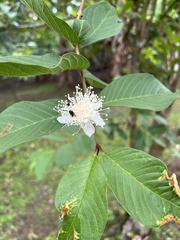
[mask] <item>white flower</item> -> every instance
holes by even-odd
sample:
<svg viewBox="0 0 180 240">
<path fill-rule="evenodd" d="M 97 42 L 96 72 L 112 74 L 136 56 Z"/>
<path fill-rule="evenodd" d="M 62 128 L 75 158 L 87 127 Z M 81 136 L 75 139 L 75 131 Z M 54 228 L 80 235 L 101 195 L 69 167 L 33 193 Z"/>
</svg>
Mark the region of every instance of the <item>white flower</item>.
<svg viewBox="0 0 180 240">
<path fill-rule="evenodd" d="M 69 94 L 66 96 L 67 100 L 62 101 L 64 100 L 59 101 L 58 105 L 53 109 L 58 112 L 62 115 L 56 119 L 60 122 L 60 123 L 65 124 L 68 126 L 73 125 L 79 125 L 80 127 L 79 131 L 82 128 L 85 133 L 89 137 L 95 133 L 95 129 L 94 125 L 99 126 L 103 128 L 105 124 L 104 120 L 101 118 L 100 113 L 102 111 L 102 107 L 103 97 L 99 98 L 94 92 L 92 87 L 87 87 L 87 92 L 83 94 L 83 93 L 82 89 L 78 86 L 76 86 L 76 91 L 71 98 Z"/>
</svg>

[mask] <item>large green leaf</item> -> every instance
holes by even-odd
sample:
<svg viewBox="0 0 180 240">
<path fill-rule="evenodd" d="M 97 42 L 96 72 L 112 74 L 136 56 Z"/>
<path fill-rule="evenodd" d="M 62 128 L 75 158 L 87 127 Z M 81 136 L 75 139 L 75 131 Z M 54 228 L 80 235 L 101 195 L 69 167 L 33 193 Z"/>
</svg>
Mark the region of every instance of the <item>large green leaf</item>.
<svg viewBox="0 0 180 240">
<path fill-rule="evenodd" d="M 152 227 L 156 227 L 162 224 L 164 217 L 169 216 L 174 216 L 176 218 L 180 218 L 180 197 L 173 191 L 173 187 L 169 186 L 169 181 L 161 179 L 164 170 L 166 170 L 166 167 L 163 162 L 145 153 L 138 150 L 127 148 L 117 148 L 105 153 L 102 158 L 102 165 L 105 173 L 107 177 L 108 183 L 110 187 L 119 201 L 125 209 L 131 216 L 139 221 L 145 225 Z"/>
<path fill-rule="evenodd" d="M 93 87 L 98 88 L 105 88 L 108 84 L 104 82 L 95 76 L 87 70 L 83 70 L 84 76 L 89 84 Z"/>
<path fill-rule="evenodd" d="M 61 210 L 61 215 L 59 235 L 59 239 L 75 239 L 76 232 L 80 240 L 81 239 L 92 240 L 96 240 L 100 239 L 104 229 L 107 219 L 107 215 L 106 184 L 107 186 L 106 178 L 104 174 L 100 164 L 98 158 L 93 156 L 86 159 L 71 167 L 61 180 L 57 190 L 55 201 L 56 206 L 58 210 Z M 63 214 L 63 210 L 70 208 L 67 214 Z"/>
<path fill-rule="evenodd" d="M 33 10 L 37 15 L 40 18 L 52 29 L 54 30 L 62 36 L 63 36 L 67 39 L 74 45 L 78 42 L 78 37 L 76 33 L 66 22 L 55 16 L 44 2 L 43 0 L 21 0 L 24 4 Z"/>
<path fill-rule="evenodd" d="M 90 6 L 89 7 L 84 9 L 83 14 L 82 20 L 86 20 L 90 27 L 88 32 L 89 33 L 82 36 L 81 34 L 80 45 L 83 47 L 91 44 L 97 41 L 105 39 L 109 37 L 115 36 L 117 34 L 121 31 L 123 25 L 119 18 L 117 14 L 116 9 L 109 4 L 104 2 L 100 2 Z M 82 32 L 86 31 L 82 28 L 85 28 L 87 24 L 81 24 Z"/>
<path fill-rule="evenodd" d="M 66 53 L 68 54 L 64 54 L 62 57 L 51 54 L 47 54 L 40 56 L 35 55 L 17 56 L 10 56 L 0 57 L 0 75 L 9 76 L 30 76 L 46 74 L 64 71 L 73 69 L 77 70 L 81 70 L 89 67 L 89 63 L 87 59 L 84 57 L 75 53 Z"/>
<path fill-rule="evenodd" d="M 153 76 L 149 74 L 139 73 L 134 74 L 130 74 L 122 77 L 119 77 L 112 81 L 107 87 L 103 89 L 100 95 L 106 97 L 104 103 L 104 107 L 113 106 L 124 106 L 132 108 L 146 109 L 150 110 L 159 111 L 164 109 L 168 107 L 176 98 L 180 97 L 180 92 L 173 93 L 167 89 L 164 85 Z"/>
<path fill-rule="evenodd" d="M 49 134 L 54 131 L 61 128 L 62 125 L 57 121 L 58 113 L 52 109 L 57 105 L 57 100 L 47 100 L 45 101 L 37 102 L 33 102 L 27 101 L 16 103 L 9 107 L 0 114 L 0 153 L 12 147 L 22 143 L 27 142 L 45 135 Z"/>
</svg>

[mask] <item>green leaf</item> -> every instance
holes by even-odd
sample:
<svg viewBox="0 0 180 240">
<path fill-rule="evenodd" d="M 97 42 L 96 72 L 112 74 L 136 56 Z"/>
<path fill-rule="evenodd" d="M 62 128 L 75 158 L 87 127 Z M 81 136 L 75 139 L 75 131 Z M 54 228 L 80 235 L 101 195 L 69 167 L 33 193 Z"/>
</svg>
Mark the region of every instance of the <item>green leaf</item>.
<svg viewBox="0 0 180 240">
<path fill-rule="evenodd" d="M 93 87 L 98 88 L 105 88 L 108 84 L 104 82 L 92 74 L 87 70 L 83 70 L 84 76 L 89 84 Z"/>
<path fill-rule="evenodd" d="M 9 107 L 0 114 L 0 153 L 10 148 L 19 144 L 33 140 L 40 137 L 51 133 L 58 129 L 60 129 L 62 125 L 56 120 L 59 115 L 56 111 L 53 110 L 58 101 L 56 100 L 45 100 L 47 101 L 35 102 L 25 101 L 16 103 Z"/>
<path fill-rule="evenodd" d="M 123 24 L 118 17 L 117 13 L 115 8 L 110 5 L 109 3 L 102 2 L 89 6 L 88 8 L 84 9 L 83 14 L 82 20 L 86 20 L 89 24 L 90 28 L 88 34 L 87 34 L 82 38 L 79 40 L 81 47 L 83 47 L 89 45 L 100 40 L 101 40 L 117 35 L 121 30 L 123 26 Z"/>
<path fill-rule="evenodd" d="M 21 0 L 22 2 L 36 13 L 38 17 L 42 19 L 50 28 L 54 30 L 62 36 L 64 37 L 68 40 L 74 45 L 78 42 L 78 38 L 76 33 L 75 32 L 66 22 L 55 16 L 44 2 L 43 0 Z"/>
<path fill-rule="evenodd" d="M 153 117 L 156 122 L 163 125 L 167 126 L 168 124 L 168 123 L 166 118 L 161 116 L 162 115 L 156 114 L 154 114 Z"/>
<path fill-rule="evenodd" d="M 159 81 L 153 76 L 149 74 L 139 73 L 131 74 L 121 77 L 114 79 L 100 94 L 101 96 L 105 96 L 104 107 L 113 106 L 124 106 L 132 108 L 146 109 L 150 110 L 159 111 L 164 109 L 168 107 L 176 98 L 180 97 L 180 92 L 173 93 L 169 90 Z"/>
<path fill-rule="evenodd" d="M 78 234 L 79 239 L 94 240 L 100 239 L 104 229 L 107 219 L 107 210 L 106 187 L 106 179 L 99 162 L 98 158 L 93 156 L 86 159 L 78 163 L 68 170 L 61 180 L 56 193 L 55 203 L 58 210 L 61 210 L 61 215 L 59 235 L 59 239 L 75 239 L 75 234 Z M 70 208 L 69 213 L 68 211 L 63 218 L 63 208 L 65 206 Z"/>
<path fill-rule="evenodd" d="M 54 132 L 48 135 L 43 136 L 42 138 L 47 140 L 55 142 L 56 140 L 58 142 L 65 141 L 65 136 L 61 134 L 59 133 L 61 132 Z"/>
<path fill-rule="evenodd" d="M 175 217 L 180 218 L 180 197 L 173 191 L 173 187 L 169 186 L 168 180 L 160 179 L 166 170 L 165 164 L 159 160 L 151 156 L 144 152 L 138 150 L 127 148 L 116 148 L 106 153 L 105 152 L 102 158 L 102 165 L 105 173 L 107 177 L 108 183 L 115 195 L 118 200 L 124 208 L 131 216 L 139 221 L 143 224 L 149 227 L 156 227 L 162 223 L 164 216 L 171 215 Z"/>
<path fill-rule="evenodd" d="M 62 57 L 54 55 L 55 54 L 47 54 L 40 56 L 33 55 L 17 56 L 10 56 L 0 57 L 0 75 L 13 76 L 30 76 L 46 74 L 52 74 L 56 72 L 61 72 L 67 70 L 75 69 L 77 70 L 81 70 L 89 67 L 89 63 L 87 59 L 84 57 L 80 55 L 73 53 L 67 53 L 62 56 Z"/>
<path fill-rule="evenodd" d="M 90 27 L 89 23 L 85 20 L 83 20 L 75 19 L 73 23 L 73 28 L 74 30 L 77 34 L 80 40 L 81 39 L 83 38 L 89 33 Z"/>
<path fill-rule="evenodd" d="M 152 134 L 151 135 L 155 136 L 153 135 L 158 135 L 166 133 L 168 129 L 166 128 L 168 127 L 162 124 L 156 124 L 154 125 L 150 125 L 152 126 L 148 127 L 148 131 Z"/>
<path fill-rule="evenodd" d="M 136 127 L 135 129 L 134 136 L 135 140 L 136 138 L 135 142 L 135 146 L 134 146 L 135 148 L 140 150 L 144 150 L 146 146 L 146 140 L 147 134 L 145 134 L 144 129 L 143 129 L 140 127 Z"/>
<path fill-rule="evenodd" d="M 52 160 L 54 159 L 54 151 L 53 149 L 43 148 L 43 150 L 39 150 L 35 152 L 34 152 L 28 157 L 32 160 L 30 161 L 33 161 L 30 167 L 32 172 L 33 168 L 35 171 L 36 176 L 38 180 L 42 180 L 44 176 L 44 173 L 48 170 L 49 170 L 50 165 L 52 164 Z"/>
<path fill-rule="evenodd" d="M 89 138 L 87 135 L 83 134 L 76 134 L 73 138 L 73 146 L 77 154 L 80 155 L 84 154 L 88 155 L 87 153 L 91 151 L 91 152 L 94 151 L 95 147 L 95 143 L 93 138 Z"/>
<path fill-rule="evenodd" d="M 167 147 L 167 143 L 164 138 L 153 136 L 152 138 L 155 143 L 164 148 L 166 148 Z"/>
<path fill-rule="evenodd" d="M 73 149 L 72 144 L 63 144 L 65 145 L 61 145 L 61 146 L 56 152 L 55 157 L 55 161 L 58 166 L 59 167 L 63 167 L 69 164 L 73 161 L 74 155 L 74 153 Z"/>
</svg>

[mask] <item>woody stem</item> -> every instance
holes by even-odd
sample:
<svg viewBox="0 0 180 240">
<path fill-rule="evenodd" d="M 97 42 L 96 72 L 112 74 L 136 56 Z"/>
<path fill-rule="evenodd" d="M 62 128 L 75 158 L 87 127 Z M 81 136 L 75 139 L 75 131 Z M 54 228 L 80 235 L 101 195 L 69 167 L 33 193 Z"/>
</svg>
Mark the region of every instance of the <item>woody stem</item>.
<svg viewBox="0 0 180 240">
<path fill-rule="evenodd" d="M 84 93 L 86 93 L 87 89 L 86 84 L 86 82 L 83 71 L 79 71 L 81 77 L 82 85 Z M 84 9 L 85 0 L 82 0 L 80 4 L 79 10 L 77 14 L 77 19 L 80 19 L 82 17 L 83 7 Z M 79 46 L 80 45 L 76 44 L 75 49 L 76 53 L 79 54 L 80 54 Z"/>
</svg>

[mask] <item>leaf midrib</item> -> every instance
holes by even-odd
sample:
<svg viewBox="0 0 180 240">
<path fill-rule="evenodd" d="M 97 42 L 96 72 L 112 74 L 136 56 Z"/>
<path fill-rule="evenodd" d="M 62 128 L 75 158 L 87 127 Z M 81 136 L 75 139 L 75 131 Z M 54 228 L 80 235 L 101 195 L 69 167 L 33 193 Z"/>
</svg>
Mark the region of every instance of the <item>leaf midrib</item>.
<svg viewBox="0 0 180 240">
<path fill-rule="evenodd" d="M 121 98 L 113 100 L 113 98 L 111 101 L 111 99 L 108 101 L 104 101 L 104 104 L 117 102 L 122 101 L 130 100 L 134 99 L 147 98 L 148 97 L 163 96 L 163 98 L 166 93 L 163 94 L 151 94 L 147 95 L 135 96 L 133 97 Z M 167 95 L 171 95 L 171 96 L 175 94 L 171 93 L 167 93 Z M 177 97 L 175 96 L 174 96 L 175 98 Z"/>
<path fill-rule="evenodd" d="M 76 214 L 75 212 L 74 218 L 70 226 L 69 227 L 69 231 L 74 225 L 74 223 L 78 215 L 78 213 L 81 211 L 78 209 L 81 209 L 82 202 L 86 191 L 86 187 L 90 176 L 92 172 L 93 166 L 96 160 L 97 161 L 99 160 L 94 156 L 93 155 L 93 160 L 91 166 L 90 165 L 90 170 L 87 176 L 84 186 L 83 191 L 83 193 L 80 199 L 79 197 L 80 200 L 79 203 L 77 207 Z"/>
<path fill-rule="evenodd" d="M 40 120 L 41 121 L 35 122 L 31 122 L 31 124 L 29 124 L 23 127 L 18 128 L 13 131 L 8 132 L 8 133 L 3 135 L 1 138 L 2 140 L 3 136 L 10 136 L 12 134 L 16 134 L 14 133 L 19 132 L 25 129 L 33 126 L 33 125 L 41 123 L 45 121 L 53 120 L 57 118 L 57 116 L 52 116 L 52 117 Z M 27 120 L 26 117 L 25 119 Z"/>
<path fill-rule="evenodd" d="M 157 196 L 163 201 L 163 200 L 169 203 L 170 204 L 174 205 L 176 207 L 180 208 L 180 206 L 179 206 L 174 203 L 170 201 L 169 201 L 156 193 L 157 192 L 154 192 L 149 188 L 145 185 L 139 181 L 138 180 L 137 178 L 136 178 L 125 169 L 121 166 L 116 163 L 116 161 L 115 161 L 109 156 L 105 153 L 104 153 L 106 157 L 110 159 L 114 164 L 118 166 L 119 169 L 120 167 L 122 171 L 123 171 L 128 175 L 129 175 L 134 179 L 136 180 L 134 181 L 137 181 L 139 185 L 143 185 L 142 186 L 153 194 Z"/>
</svg>

